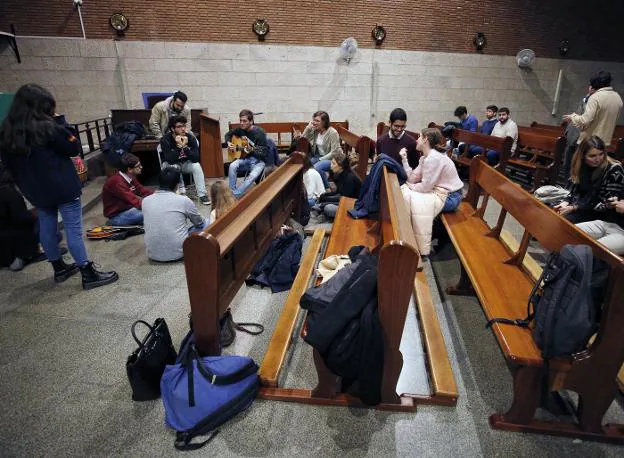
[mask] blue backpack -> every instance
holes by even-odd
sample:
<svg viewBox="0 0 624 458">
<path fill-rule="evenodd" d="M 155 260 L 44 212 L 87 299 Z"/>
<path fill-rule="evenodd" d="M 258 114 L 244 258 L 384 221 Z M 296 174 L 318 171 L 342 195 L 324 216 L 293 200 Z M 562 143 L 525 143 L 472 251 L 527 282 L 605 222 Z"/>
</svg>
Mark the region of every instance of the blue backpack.
<svg viewBox="0 0 624 458">
<path fill-rule="evenodd" d="M 165 412 L 165 424 L 177 431 L 174 447 L 179 450 L 196 450 L 208 443 L 218 432 L 217 427 L 249 407 L 255 398 L 259 389 L 258 367 L 251 358 L 242 356 L 213 356 L 201 357 L 194 344 L 183 345 L 175 365 L 167 365 L 161 380 L 161 391 Z M 203 442 L 190 443 L 197 436 L 208 436 Z"/>
</svg>

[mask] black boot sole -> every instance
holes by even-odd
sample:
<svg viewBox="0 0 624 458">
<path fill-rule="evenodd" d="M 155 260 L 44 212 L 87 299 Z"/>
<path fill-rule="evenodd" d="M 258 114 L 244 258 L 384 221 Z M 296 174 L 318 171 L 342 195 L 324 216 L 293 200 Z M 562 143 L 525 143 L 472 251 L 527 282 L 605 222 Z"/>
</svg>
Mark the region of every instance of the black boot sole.
<svg viewBox="0 0 624 458">
<path fill-rule="evenodd" d="M 75 266 L 74 268 L 60 275 L 54 275 L 54 281 L 57 283 L 61 283 L 65 281 L 71 277 L 72 276 L 79 272 L 80 268 L 79 266 Z"/>
<path fill-rule="evenodd" d="M 82 286 L 84 290 L 88 290 L 92 289 L 112 283 L 116 282 L 119 278 L 118 274 L 114 272 L 114 275 L 109 278 L 102 280 L 86 282 L 83 281 Z"/>
</svg>

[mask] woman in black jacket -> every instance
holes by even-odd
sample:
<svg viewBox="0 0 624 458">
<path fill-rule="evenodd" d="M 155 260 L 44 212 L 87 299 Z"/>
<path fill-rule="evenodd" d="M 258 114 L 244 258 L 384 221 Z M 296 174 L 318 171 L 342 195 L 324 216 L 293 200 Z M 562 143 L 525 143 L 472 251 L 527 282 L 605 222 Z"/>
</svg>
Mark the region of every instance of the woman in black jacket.
<svg viewBox="0 0 624 458">
<path fill-rule="evenodd" d="M 343 196 L 358 199 L 362 183 L 358 176 L 352 171 L 348 156 L 343 156 L 339 161 L 334 158 L 331 161 L 331 176 L 337 188 L 335 192 L 330 192 L 324 193 L 319 196 L 319 201 L 323 209 L 323 214 L 333 220 L 337 211 L 340 198 Z"/>
<path fill-rule="evenodd" d="M 5 166 L 10 172 L 23 195 L 36 207 L 39 220 L 40 242 L 54 269 L 54 281 L 62 282 L 81 270 L 83 289 L 89 289 L 111 283 L 118 279 L 116 272 L 98 272 L 88 258 L 82 236 L 81 185 L 70 157 L 78 155 L 80 150 L 75 131 L 65 123 L 62 117 L 55 118 L 56 101 L 46 89 L 34 84 L 28 84 L 19 88 L 7 115 L 0 128 L 0 155 Z M 58 223 L 58 212 L 63 220 L 69 251 L 76 262 L 68 265 L 64 262 L 59 248 L 57 235 Z"/>
<path fill-rule="evenodd" d="M 588 221 L 602 220 L 612 198 L 618 198 L 624 194 L 624 169 L 620 163 L 607 156 L 604 141 L 596 136 L 592 136 L 582 141 L 573 157 L 570 178 L 570 195 L 565 201 L 553 208 L 571 222 L 575 224 Z"/>
</svg>

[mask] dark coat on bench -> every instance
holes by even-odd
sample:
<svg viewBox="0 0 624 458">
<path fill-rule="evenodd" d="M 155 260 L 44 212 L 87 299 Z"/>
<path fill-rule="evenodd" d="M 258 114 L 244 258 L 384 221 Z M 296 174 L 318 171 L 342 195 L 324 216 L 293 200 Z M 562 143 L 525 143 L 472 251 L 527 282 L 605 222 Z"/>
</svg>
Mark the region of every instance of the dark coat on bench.
<svg viewBox="0 0 624 458">
<path fill-rule="evenodd" d="M 374 405 L 380 403 L 383 366 L 383 333 L 377 310 L 377 259 L 366 250 L 357 256 L 352 264 L 342 269 L 325 283 L 306 292 L 300 302 L 301 307 L 308 310 L 308 329 L 305 340 L 319 352 L 328 368 L 335 374 L 343 378 L 343 389 L 354 382 L 358 383 L 358 395 L 365 404 Z"/>
<path fill-rule="evenodd" d="M 387 167 L 390 172 L 397 174 L 399 185 L 403 185 L 407 179 L 406 173 L 402 165 L 386 154 L 380 154 L 370 172 L 366 177 L 363 184 L 358 198 L 354 205 L 353 209 L 348 210 L 348 214 L 354 218 L 363 218 L 371 214 L 379 212 L 379 201 L 381 181 L 383 176 L 383 168 Z"/>
</svg>

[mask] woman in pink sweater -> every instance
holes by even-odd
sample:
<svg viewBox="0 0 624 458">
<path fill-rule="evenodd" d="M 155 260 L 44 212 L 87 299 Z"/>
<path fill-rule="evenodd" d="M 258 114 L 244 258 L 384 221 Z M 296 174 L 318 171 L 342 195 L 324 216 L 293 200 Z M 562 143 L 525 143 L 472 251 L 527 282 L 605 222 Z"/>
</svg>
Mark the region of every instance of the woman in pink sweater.
<svg viewBox="0 0 624 458">
<path fill-rule="evenodd" d="M 440 131 L 434 128 L 423 129 L 417 141 L 417 150 L 423 153 L 418 166 L 413 170 L 408 164 L 406 151 L 402 150 L 400 152 L 404 168 L 409 179 L 401 188 L 408 209 L 419 250 L 421 255 L 429 255 L 430 251 L 433 220 L 442 211 L 454 211 L 461 200 L 461 192 L 463 184 L 451 159 L 445 154 L 443 146 L 444 139 Z"/>
</svg>

